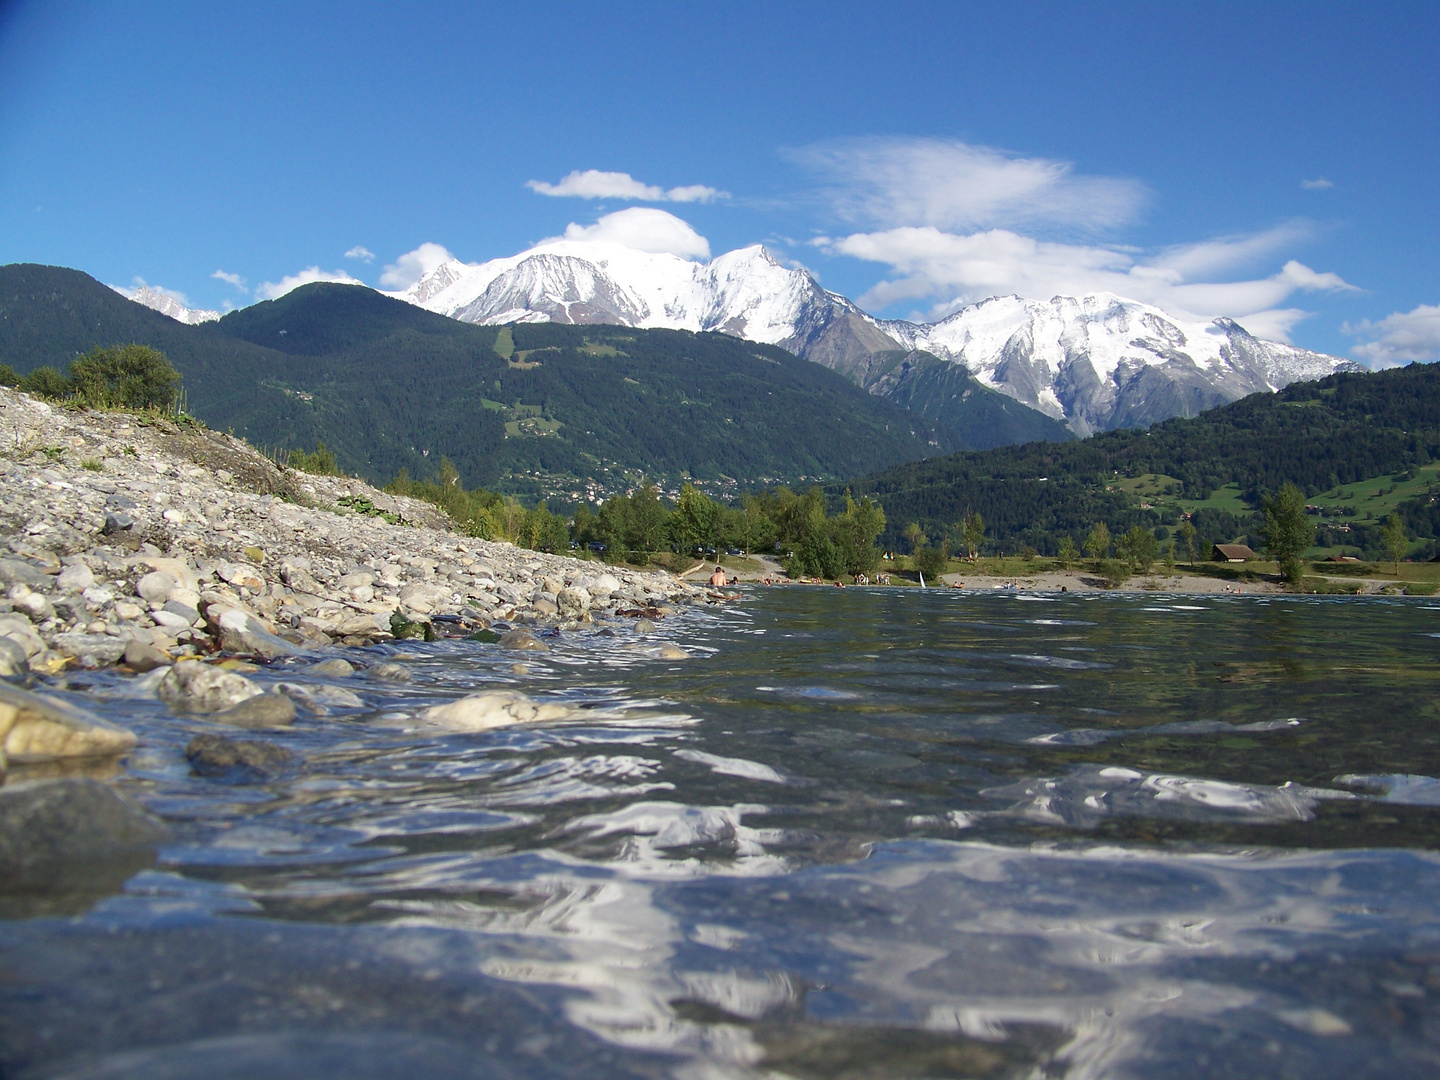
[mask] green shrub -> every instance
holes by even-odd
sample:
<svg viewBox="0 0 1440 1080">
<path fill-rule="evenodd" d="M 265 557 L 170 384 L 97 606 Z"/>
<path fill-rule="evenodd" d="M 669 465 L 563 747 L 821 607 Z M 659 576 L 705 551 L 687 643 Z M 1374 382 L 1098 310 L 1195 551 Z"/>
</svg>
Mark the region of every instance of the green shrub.
<svg viewBox="0 0 1440 1080">
<path fill-rule="evenodd" d="M 16 387 L 21 383 L 21 378 L 10 365 L 6 364 L 0 363 L 0 386 L 7 387 Z"/>
<path fill-rule="evenodd" d="M 71 380 L 55 368 L 48 366 L 41 366 L 31 371 L 18 382 L 19 389 L 34 396 L 54 400 L 59 400 L 70 397 L 74 389 Z"/>
<path fill-rule="evenodd" d="M 181 376 L 162 353 L 147 346 L 133 344 L 125 346 L 97 347 L 70 363 L 69 380 L 77 400 L 92 408 L 173 409 L 180 386 Z"/>
<path fill-rule="evenodd" d="M 294 469 L 316 475 L 329 476 L 341 475 L 333 452 L 328 449 L 323 442 L 319 442 L 315 451 L 311 454 L 299 449 L 290 450 L 288 456 L 288 466 Z"/>
<path fill-rule="evenodd" d="M 943 542 L 938 546 L 923 546 L 915 552 L 914 561 L 917 570 L 931 581 L 937 580 L 947 567 L 949 554 L 947 543 Z"/>
</svg>

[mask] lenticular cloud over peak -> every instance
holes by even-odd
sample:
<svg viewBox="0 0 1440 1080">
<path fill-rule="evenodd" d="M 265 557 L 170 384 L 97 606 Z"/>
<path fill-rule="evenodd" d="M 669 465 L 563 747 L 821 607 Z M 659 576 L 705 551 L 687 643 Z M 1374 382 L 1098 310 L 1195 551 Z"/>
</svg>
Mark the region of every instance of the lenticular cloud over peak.
<svg viewBox="0 0 1440 1080">
<path fill-rule="evenodd" d="M 706 259 L 710 258 L 710 247 L 707 239 L 699 234 L 684 220 L 659 209 L 636 207 L 601 216 L 595 224 L 587 226 L 570 223 L 562 236 L 551 240 L 612 244 L 651 254 L 672 254 L 683 258 Z"/>
</svg>

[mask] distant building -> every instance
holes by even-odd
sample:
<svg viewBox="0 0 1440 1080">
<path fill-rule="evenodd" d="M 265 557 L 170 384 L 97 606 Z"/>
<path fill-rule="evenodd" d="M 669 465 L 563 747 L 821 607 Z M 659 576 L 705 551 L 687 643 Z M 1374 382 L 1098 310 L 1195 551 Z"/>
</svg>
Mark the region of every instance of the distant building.
<svg viewBox="0 0 1440 1080">
<path fill-rule="evenodd" d="M 1211 553 L 1211 561 L 1236 563 L 1241 563 L 1256 559 L 1257 555 L 1251 548 L 1243 544 L 1214 544 Z"/>
</svg>

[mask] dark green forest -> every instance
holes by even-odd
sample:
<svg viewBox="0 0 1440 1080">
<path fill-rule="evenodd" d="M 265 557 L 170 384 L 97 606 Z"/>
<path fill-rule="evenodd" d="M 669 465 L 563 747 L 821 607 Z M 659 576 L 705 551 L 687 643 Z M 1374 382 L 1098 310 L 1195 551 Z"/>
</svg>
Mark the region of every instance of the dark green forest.
<svg viewBox="0 0 1440 1080">
<path fill-rule="evenodd" d="M 662 482 L 735 480 L 738 487 L 841 478 L 986 442 L 968 439 L 1004 401 L 992 391 L 972 395 L 947 419 L 928 419 L 866 393 L 835 373 L 778 349 L 719 334 L 532 323 L 500 328 L 462 324 L 357 286 L 314 284 L 199 326 L 187 326 L 132 302 L 79 271 L 25 264 L 0 267 L 0 359 L 22 375 L 44 364 L 58 369 L 97 346 L 137 343 L 160 349 L 183 375 L 189 411 L 215 428 L 228 429 L 265 448 L 311 450 L 323 441 L 343 469 L 383 484 L 405 468 L 418 479 L 438 474 L 440 457 L 453 460 L 464 482 L 528 496 L 566 496 L 593 480 L 614 491 L 644 477 Z M 1009 420 L 1015 438 L 1048 432 L 1049 419 L 1025 409 L 1044 424 L 1036 429 L 1022 412 Z"/>
<path fill-rule="evenodd" d="M 1148 508 L 1121 481 L 1153 473 L 1170 479 L 1169 497 L 1201 502 L 1226 485 L 1238 485 L 1246 509 L 1200 508 L 1194 517 L 1197 530 L 1209 540 L 1230 540 L 1247 534 L 1258 543 L 1256 515 L 1262 497 L 1291 481 L 1311 498 L 1341 485 L 1394 474 L 1397 482 L 1440 457 L 1440 365 L 1417 365 L 1375 373 L 1335 375 L 1320 381 L 1293 384 L 1276 394 L 1257 394 L 1189 419 L 1176 418 L 1143 430 L 1118 430 L 1067 443 L 1033 443 L 981 452 L 964 452 L 894 467 L 849 484 L 829 487 L 826 494 L 837 502 L 844 487 L 882 503 L 888 519 L 886 543 L 899 543 L 905 524 L 917 521 L 929 536 L 957 539 L 957 523 L 972 511 L 982 514 L 992 546 L 1013 552 L 1028 546 L 1043 554 L 1054 554 L 1064 536 L 1079 545 L 1094 522 L 1104 521 L 1116 536 L 1137 525 L 1163 530 L 1177 523 L 1158 498 Z M 1422 539 L 1440 537 L 1440 510 L 1429 494 L 1399 503 L 1398 512 Z M 1355 548 L 1375 546 L 1362 525 L 1343 523 Z"/>
</svg>

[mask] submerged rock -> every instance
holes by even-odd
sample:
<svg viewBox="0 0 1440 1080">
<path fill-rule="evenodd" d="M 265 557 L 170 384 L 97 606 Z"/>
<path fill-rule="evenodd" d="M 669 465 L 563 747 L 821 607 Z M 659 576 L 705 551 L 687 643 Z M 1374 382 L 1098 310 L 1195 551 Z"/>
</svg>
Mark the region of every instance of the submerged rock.
<svg viewBox="0 0 1440 1080">
<path fill-rule="evenodd" d="M 274 773 L 293 761 L 293 754 L 285 748 L 274 744 L 256 740 L 235 740 L 219 734 L 200 734 L 191 739 L 184 752 L 194 771 L 202 775 L 222 775 L 238 769 L 263 774 Z"/>
<path fill-rule="evenodd" d="M 512 691 L 490 691 L 465 697 L 446 704 L 429 708 L 422 714 L 425 721 L 457 730 L 482 731 L 517 724 L 546 722 L 571 717 L 577 710 L 573 706 L 554 703 L 539 703 L 521 693 Z"/>
<path fill-rule="evenodd" d="M 96 757 L 122 754 L 135 746 L 136 736 L 129 730 L 107 722 L 62 700 L 26 691 L 0 681 L 0 768 L 9 760 L 20 762 L 39 762 L 78 757 Z"/>
<path fill-rule="evenodd" d="M 103 782 L 85 777 L 21 782 L 0 787 L 0 907 L 6 914 L 28 914 L 50 909 L 81 910 L 95 897 L 115 891 L 132 874 L 154 862 L 154 850 L 168 835 L 163 823 L 132 799 Z M 15 911 L 17 895 L 30 897 L 32 906 Z"/>
<path fill-rule="evenodd" d="M 408 669 L 399 664 L 391 662 L 382 662 L 369 668 L 366 673 L 369 678 L 384 681 L 407 683 L 411 682 L 411 675 Z"/>
<path fill-rule="evenodd" d="M 159 683 L 157 689 L 159 697 L 174 708 L 197 713 L 212 713 L 228 709 L 263 692 L 260 687 L 242 675 L 195 661 L 183 661 L 174 665 Z"/>
<path fill-rule="evenodd" d="M 514 649 L 536 651 L 549 651 L 549 647 L 527 631 L 521 630 L 512 630 L 501 635 L 497 643 L 502 647 Z"/>
<path fill-rule="evenodd" d="M 325 677 L 347 677 L 353 674 L 355 669 L 350 663 L 343 659 L 333 658 L 310 665 L 305 671 L 309 674 Z"/>
</svg>

